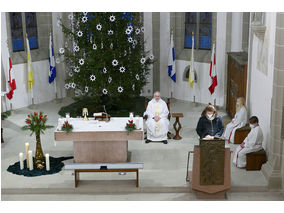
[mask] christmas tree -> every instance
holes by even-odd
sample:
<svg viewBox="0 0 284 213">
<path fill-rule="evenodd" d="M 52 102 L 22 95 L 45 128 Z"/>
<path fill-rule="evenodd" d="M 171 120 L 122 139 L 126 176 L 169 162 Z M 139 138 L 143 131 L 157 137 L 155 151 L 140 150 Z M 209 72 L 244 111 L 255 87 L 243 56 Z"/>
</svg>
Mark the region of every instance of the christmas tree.
<svg viewBox="0 0 284 213">
<path fill-rule="evenodd" d="M 66 89 L 75 89 L 75 97 L 89 97 L 94 99 L 107 100 L 112 100 L 112 102 L 123 102 L 132 97 L 139 96 L 143 87 L 147 82 L 147 76 L 149 73 L 149 65 L 153 63 L 154 56 L 148 52 L 144 52 L 144 28 L 142 25 L 142 18 L 140 13 L 118 12 L 113 13 L 93 12 L 86 13 L 77 13 L 69 14 L 70 25 L 66 25 L 62 24 L 62 29 L 65 36 L 65 46 L 59 49 L 59 53 L 64 55 L 64 60 L 68 68 L 68 75 L 65 86 Z"/>
</svg>

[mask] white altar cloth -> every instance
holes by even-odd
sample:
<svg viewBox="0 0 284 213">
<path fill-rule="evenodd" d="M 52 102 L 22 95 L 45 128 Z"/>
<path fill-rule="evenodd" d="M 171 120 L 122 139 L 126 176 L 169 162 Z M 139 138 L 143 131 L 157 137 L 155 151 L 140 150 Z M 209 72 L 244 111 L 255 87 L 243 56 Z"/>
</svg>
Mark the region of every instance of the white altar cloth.
<svg viewBox="0 0 284 213">
<path fill-rule="evenodd" d="M 95 132 L 106 131 L 125 131 L 125 126 L 129 119 L 129 117 L 112 117 L 109 122 L 96 120 L 93 118 L 88 118 L 89 120 L 84 122 L 83 118 L 68 118 L 70 119 L 63 118 L 59 118 L 58 121 L 58 125 L 56 131 L 61 131 L 61 128 L 63 124 L 66 120 L 73 126 L 73 132 L 90 132 L 97 131 Z M 139 127 L 141 127 L 137 130 L 143 131 L 143 118 L 139 116 Z M 135 124 L 136 120 L 136 117 L 134 117 L 133 121 Z"/>
</svg>

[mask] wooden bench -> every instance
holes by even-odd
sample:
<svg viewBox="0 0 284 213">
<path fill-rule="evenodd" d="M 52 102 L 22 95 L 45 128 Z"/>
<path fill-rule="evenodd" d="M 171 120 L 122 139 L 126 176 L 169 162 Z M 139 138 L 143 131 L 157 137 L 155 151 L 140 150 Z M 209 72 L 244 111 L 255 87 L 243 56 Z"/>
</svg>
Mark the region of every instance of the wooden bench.
<svg viewBox="0 0 284 213">
<path fill-rule="evenodd" d="M 251 129 L 248 124 L 246 126 L 236 129 L 234 137 L 234 144 L 241 144 L 247 136 L 249 133 Z"/>
<path fill-rule="evenodd" d="M 75 179 L 75 187 L 77 187 L 79 182 L 79 173 L 86 172 L 136 172 L 136 187 L 139 187 L 139 169 L 143 169 L 144 165 L 143 163 L 75 163 L 71 164 L 66 164 L 64 168 L 66 170 L 74 170 L 75 174 L 74 173 Z"/>
<path fill-rule="evenodd" d="M 262 166 L 262 164 L 266 163 L 267 159 L 265 150 L 263 149 L 259 151 L 246 154 L 246 159 L 247 163 L 246 166 L 246 170 L 260 170 Z"/>
</svg>

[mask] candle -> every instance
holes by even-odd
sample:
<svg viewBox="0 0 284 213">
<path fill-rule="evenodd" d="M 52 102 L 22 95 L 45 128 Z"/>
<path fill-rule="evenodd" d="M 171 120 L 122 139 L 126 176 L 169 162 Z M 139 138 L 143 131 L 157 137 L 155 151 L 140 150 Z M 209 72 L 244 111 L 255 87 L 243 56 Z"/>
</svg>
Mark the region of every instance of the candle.
<svg viewBox="0 0 284 213">
<path fill-rule="evenodd" d="M 133 120 L 134 114 L 133 116 L 133 112 L 130 112 L 129 118 L 131 119 L 129 120 Z"/>
<path fill-rule="evenodd" d="M 27 168 L 29 168 L 29 158 L 28 154 L 29 148 L 29 143 L 25 143 L 26 154 L 26 158 Z"/>
<path fill-rule="evenodd" d="M 29 163 L 29 170 L 33 170 L 33 158 L 32 151 L 30 150 L 28 151 Z"/>
<path fill-rule="evenodd" d="M 24 157 L 23 153 L 19 153 L 20 169 L 21 170 L 25 169 L 24 168 L 24 163 L 23 160 L 24 162 Z"/>
<path fill-rule="evenodd" d="M 139 120 L 141 119 L 138 117 L 136 117 L 136 121 L 135 122 L 137 130 L 138 129 L 140 129 Z"/>
<path fill-rule="evenodd" d="M 46 160 L 46 170 L 49 171 L 50 169 L 50 161 L 48 152 L 45 156 Z"/>
</svg>

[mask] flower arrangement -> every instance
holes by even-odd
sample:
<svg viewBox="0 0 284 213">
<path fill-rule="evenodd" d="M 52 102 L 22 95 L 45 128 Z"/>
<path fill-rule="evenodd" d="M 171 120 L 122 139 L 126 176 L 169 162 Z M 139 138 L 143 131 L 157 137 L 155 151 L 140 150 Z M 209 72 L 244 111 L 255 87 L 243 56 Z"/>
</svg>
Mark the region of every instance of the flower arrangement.
<svg viewBox="0 0 284 213">
<path fill-rule="evenodd" d="M 134 129 L 135 131 L 136 127 L 135 123 L 133 123 L 133 120 L 128 120 L 128 124 L 127 122 L 125 128 L 126 129 L 128 136 Z"/>
<path fill-rule="evenodd" d="M 73 130 L 73 126 L 67 121 L 66 120 L 62 126 L 62 130 L 67 132 L 68 133 L 72 131 Z"/>
<path fill-rule="evenodd" d="M 31 113 L 30 113 L 25 120 L 26 125 L 21 128 L 23 130 L 30 130 L 31 132 L 31 136 L 34 132 L 36 136 L 36 147 L 35 158 L 35 162 L 38 168 L 42 169 L 44 167 L 45 163 L 45 158 L 42 151 L 40 135 L 41 133 L 44 134 L 44 131 L 49 128 L 53 128 L 54 127 L 50 125 L 46 125 L 47 117 L 47 115 L 44 115 L 43 112 L 38 113 L 37 112 Z"/>
</svg>

